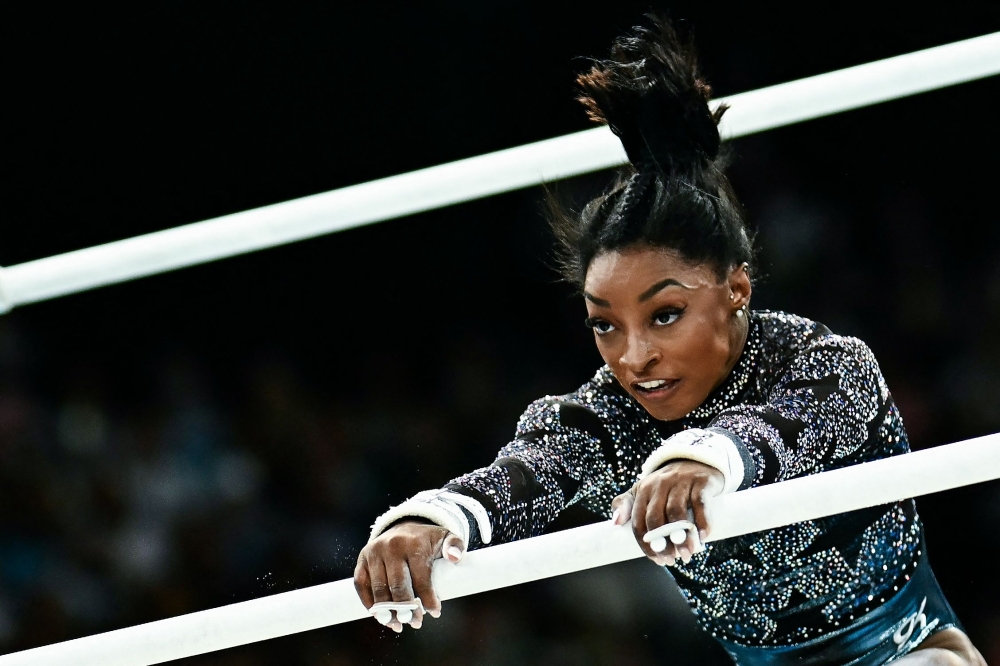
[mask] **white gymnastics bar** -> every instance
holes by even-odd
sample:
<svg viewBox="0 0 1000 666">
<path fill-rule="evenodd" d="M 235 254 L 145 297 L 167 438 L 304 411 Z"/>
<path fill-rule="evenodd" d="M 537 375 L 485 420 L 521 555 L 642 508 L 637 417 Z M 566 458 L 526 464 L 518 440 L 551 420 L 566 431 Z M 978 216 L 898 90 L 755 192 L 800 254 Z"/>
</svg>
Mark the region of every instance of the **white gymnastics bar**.
<svg viewBox="0 0 1000 666">
<path fill-rule="evenodd" d="M 1000 478 L 1000 433 L 755 488 L 715 498 L 708 506 L 711 533 L 707 541 L 714 541 Z M 0 666 L 49 666 L 55 663 L 78 666 L 147 666 L 368 617 L 349 579 L 330 583 L 16 653 L 0 657 Z M 441 598 L 446 600 L 642 557 L 630 529 L 605 522 L 470 552 L 459 564 L 436 561 L 433 576 Z"/>
<path fill-rule="evenodd" d="M 13 307 L 224 258 L 620 165 L 627 162 L 621 143 L 605 126 L 264 207 L 24 263 L 0 269 L 0 314 Z M 719 99 L 731 107 L 720 126 L 724 137 L 730 139 L 1000 73 L 1000 32 Z"/>
</svg>

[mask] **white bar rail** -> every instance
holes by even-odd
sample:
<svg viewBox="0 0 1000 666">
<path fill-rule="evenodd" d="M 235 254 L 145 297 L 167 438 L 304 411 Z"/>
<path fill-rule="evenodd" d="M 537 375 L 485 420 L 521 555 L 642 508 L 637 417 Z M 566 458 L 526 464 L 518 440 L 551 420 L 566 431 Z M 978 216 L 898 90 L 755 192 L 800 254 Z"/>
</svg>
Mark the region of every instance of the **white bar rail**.
<svg viewBox="0 0 1000 666">
<path fill-rule="evenodd" d="M 711 530 L 709 542 L 1000 478 L 1000 434 L 996 434 L 717 497 L 709 506 Z M 348 579 L 16 653 L 0 657 L 0 666 L 49 666 L 55 663 L 78 666 L 146 666 L 368 617 Z M 606 522 L 470 552 L 457 566 L 439 559 L 434 568 L 434 581 L 442 599 L 450 599 L 642 557 L 630 530 Z"/>
<path fill-rule="evenodd" d="M 285 202 L 24 263 L 0 269 L 0 314 L 13 307 L 224 258 L 624 164 L 627 160 L 619 141 L 605 126 Z M 725 138 L 733 138 L 1000 73 L 1000 32 L 720 99 L 731 106 L 720 127 Z"/>
</svg>

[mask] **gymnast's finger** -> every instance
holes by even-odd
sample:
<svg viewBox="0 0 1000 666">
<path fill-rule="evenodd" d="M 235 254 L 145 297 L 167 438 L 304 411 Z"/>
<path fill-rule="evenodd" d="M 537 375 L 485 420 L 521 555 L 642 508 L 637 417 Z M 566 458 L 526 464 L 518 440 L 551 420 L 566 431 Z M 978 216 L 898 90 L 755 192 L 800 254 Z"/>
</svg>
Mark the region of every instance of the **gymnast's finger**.
<svg viewBox="0 0 1000 666">
<path fill-rule="evenodd" d="M 389 584 L 389 592 L 392 596 L 392 600 L 397 603 L 413 601 L 413 582 L 410 576 L 410 564 L 403 557 L 395 557 L 385 562 L 385 569 Z M 413 615 L 408 618 L 404 616 L 400 622 L 400 611 L 396 611 L 396 623 L 400 625 L 398 629 L 390 623 L 390 627 L 395 631 L 403 631 L 403 624 L 408 624 L 412 617 L 416 617 L 416 611 L 412 611 Z"/>
<path fill-rule="evenodd" d="M 369 554 L 367 557 L 367 569 L 374 603 L 380 603 L 392 601 L 390 592 L 384 563 L 382 559 Z"/>
<path fill-rule="evenodd" d="M 658 484 L 651 493 L 651 496 L 646 506 L 646 512 L 645 527 L 647 531 L 655 529 L 667 523 L 665 512 L 665 505 L 671 489 L 662 486 Z"/>
<path fill-rule="evenodd" d="M 637 542 L 647 556 L 652 556 L 652 551 L 648 550 L 647 545 L 641 540 L 646 531 L 646 516 L 647 494 L 642 487 L 637 487 L 635 494 L 631 514 L 631 522 L 632 530 Z"/>
<path fill-rule="evenodd" d="M 441 605 L 432 582 L 432 560 L 421 555 L 410 559 L 409 564 L 412 581 L 413 591 L 417 598 L 421 601 L 423 608 L 414 611 L 411 626 L 416 629 L 422 625 L 423 616 L 425 611 L 433 617 L 440 617 Z"/>
<path fill-rule="evenodd" d="M 365 607 L 370 608 L 375 603 L 372 591 L 371 582 L 367 566 L 367 562 L 363 551 L 359 556 L 354 575 L 354 583 L 355 589 Z"/>
<path fill-rule="evenodd" d="M 413 601 L 413 591 L 410 586 L 410 568 L 406 565 L 406 561 L 400 558 L 392 558 L 385 562 L 383 566 L 386 578 L 380 579 L 373 571 L 373 578 L 372 588 L 375 593 L 375 601 L 380 603 L 388 601 Z M 403 631 L 403 623 L 398 620 L 394 612 L 391 621 L 384 624 L 397 633 Z"/>
<path fill-rule="evenodd" d="M 671 523 L 688 519 L 690 488 L 689 483 L 678 483 L 671 489 L 665 504 L 665 510 L 666 522 Z M 686 563 L 690 561 L 692 551 L 687 541 L 677 545 L 668 542 L 667 552 L 672 552 L 674 556 Z"/>
<path fill-rule="evenodd" d="M 668 554 L 655 552 L 643 538 L 650 528 L 647 523 L 649 508 L 655 500 L 651 498 L 651 492 L 648 485 L 637 487 L 632 513 L 632 528 L 634 537 L 645 555 L 660 565 L 673 565 L 673 558 Z M 662 503 L 657 510 L 662 515 Z"/>
<path fill-rule="evenodd" d="M 692 529 L 685 530 L 685 539 L 676 547 L 680 556 L 685 563 L 689 562 L 692 556 L 700 552 L 704 549 L 699 536 L 699 530 L 695 521 L 696 506 L 695 502 L 700 496 L 700 492 L 698 489 L 698 483 L 697 481 L 692 484 L 688 490 L 689 495 L 686 501 L 688 508 L 688 520 L 693 523 Z"/>
<path fill-rule="evenodd" d="M 414 593 L 421 600 L 424 610 L 433 617 L 440 617 L 441 611 L 441 603 L 433 584 L 433 562 L 438 558 L 442 557 L 456 563 L 464 555 L 465 546 L 461 538 L 452 533 L 447 532 L 444 537 L 434 543 L 429 555 L 420 555 L 411 557 L 409 561 Z"/>
<path fill-rule="evenodd" d="M 698 542 L 701 543 L 709 533 L 709 526 L 705 506 L 705 493 L 710 479 L 703 479 L 695 482 L 692 486 L 690 498 L 690 504 L 693 516 L 693 521 L 698 528 L 699 536 Z"/>
<path fill-rule="evenodd" d="M 369 556 L 367 558 L 367 566 L 373 598 L 375 603 L 382 603 L 391 601 L 391 594 L 389 588 L 385 566 L 381 558 Z M 390 623 L 386 625 L 391 627 L 392 623 L 397 622 L 394 618 Z"/>
</svg>

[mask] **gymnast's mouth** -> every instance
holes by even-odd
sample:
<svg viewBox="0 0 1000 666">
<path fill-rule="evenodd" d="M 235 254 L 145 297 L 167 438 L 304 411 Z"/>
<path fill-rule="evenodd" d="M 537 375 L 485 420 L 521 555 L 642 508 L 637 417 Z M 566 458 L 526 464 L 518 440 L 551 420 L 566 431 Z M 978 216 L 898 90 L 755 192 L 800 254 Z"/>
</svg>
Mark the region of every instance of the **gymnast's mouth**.
<svg viewBox="0 0 1000 666">
<path fill-rule="evenodd" d="M 632 386 L 634 390 L 639 393 L 651 396 L 656 396 L 663 395 L 675 388 L 680 381 L 679 379 L 651 379 L 639 382 L 632 382 Z"/>
</svg>

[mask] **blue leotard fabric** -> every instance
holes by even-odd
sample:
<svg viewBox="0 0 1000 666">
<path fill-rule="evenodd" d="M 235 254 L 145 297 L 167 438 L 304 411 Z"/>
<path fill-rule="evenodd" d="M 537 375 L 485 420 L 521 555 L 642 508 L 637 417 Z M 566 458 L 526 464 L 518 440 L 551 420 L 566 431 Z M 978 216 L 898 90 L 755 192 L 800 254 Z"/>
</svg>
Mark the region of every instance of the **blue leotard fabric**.
<svg viewBox="0 0 1000 666">
<path fill-rule="evenodd" d="M 723 640 L 719 641 L 739 666 L 821 666 L 826 665 L 861 666 L 878 666 L 890 663 L 911 652 L 932 633 L 961 625 L 944 596 L 925 555 L 920 560 L 910 579 L 897 594 L 878 608 L 858 618 L 846 627 L 818 638 L 791 646 L 773 647 L 748 647 Z"/>
</svg>

